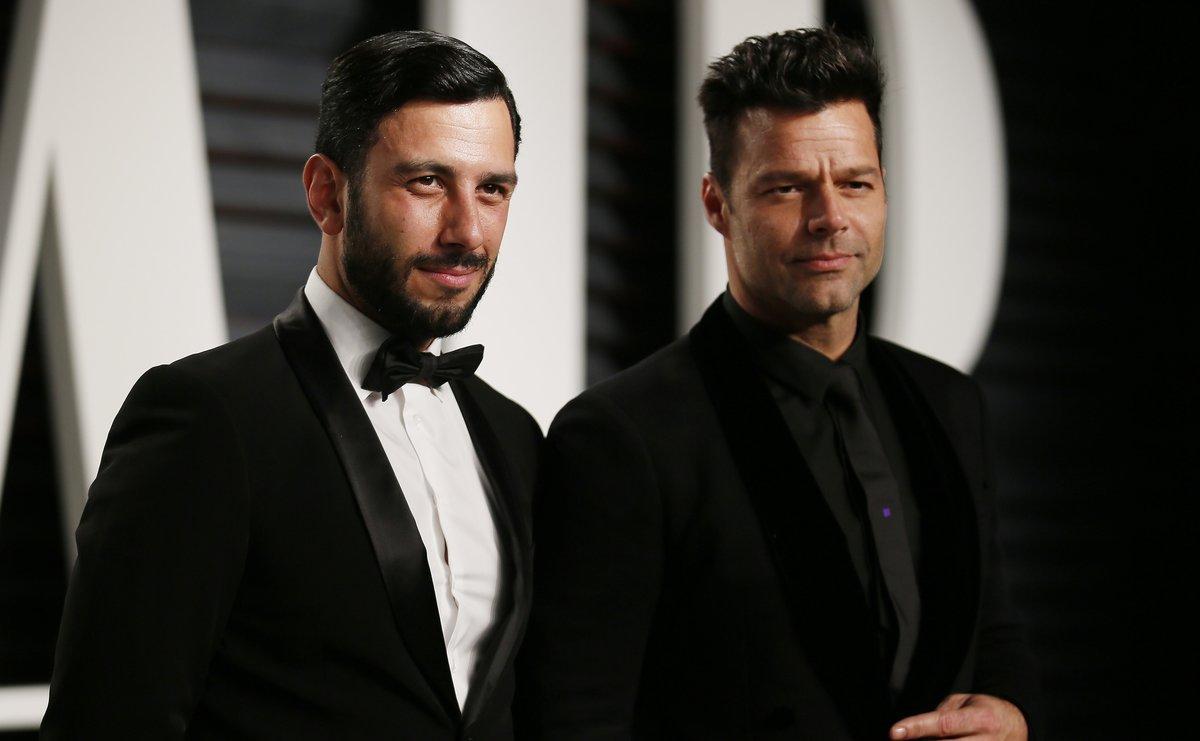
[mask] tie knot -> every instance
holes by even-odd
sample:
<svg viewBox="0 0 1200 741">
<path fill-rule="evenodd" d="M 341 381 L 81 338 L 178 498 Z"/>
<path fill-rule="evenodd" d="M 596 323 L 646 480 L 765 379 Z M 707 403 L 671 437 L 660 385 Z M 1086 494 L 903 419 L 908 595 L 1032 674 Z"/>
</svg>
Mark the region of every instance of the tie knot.
<svg viewBox="0 0 1200 741">
<path fill-rule="evenodd" d="M 860 405 L 862 397 L 859 378 L 857 373 L 851 365 L 838 364 L 834 366 L 826 393 L 829 400 L 835 403 L 849 404 L 855 406 Z"/>
<path fill-rule="evenodd" d="M 439 366 L 439 356 L 433 354 L 428 352 L 422 352 L 418 355 L 420 366 L 417 376 L 412 380 L 422 383 L 430 383 L 437 371 Z"/>
</svg>

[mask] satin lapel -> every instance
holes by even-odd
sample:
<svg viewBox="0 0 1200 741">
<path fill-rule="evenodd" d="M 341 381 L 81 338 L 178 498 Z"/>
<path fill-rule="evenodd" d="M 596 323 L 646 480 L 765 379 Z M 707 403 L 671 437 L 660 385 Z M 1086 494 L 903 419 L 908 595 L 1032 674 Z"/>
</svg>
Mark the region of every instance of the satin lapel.
<svg viewBox="0 0 1200 741">
<path fill-rule="evenodd" d="M 749 364 L 750 350 L 717 301 L 689 334 L 693 352 L 735 463 L 757 515 L 790 607 L 795 632 L 818 676 L 830 692 L 847 722 L 867 733 L 877 733 L 883 708 L 885 686 L 875 651 L 875 629 L 844 538 L 767 387 Z"/>
<path fill-rule="evenodd" d="M 903 442 L 913 478 L 913 485 L 921 515 L 922 558 L 919 577 L 922 606 L 921 627 L 909 677 L 898 704 L 901 709 L 928 709 L 940 702 L 966 656 L 976 619 L 980 578 L 979 540 L 973 499 L 964 472 L 961 455 L 928 401 L 927 393 L 882 344 L 871 344 L 871 358 Z"/>
<path fill-rule="evenodd" d="M 497 611 L 497 623 L 480 656 L 464 709 L 465 724 L 469 726 L 486 705 L 506 667 L 511 660 L 528 616 L 529 588 L 531 569 L 529 528 L 522 510 L 519 486 L 493 421 L 484 413 L 470 382 L 454 381 L 452 387 L 489 484 L 487 488 L 500 542 L 509 565 L 507 586 L 502 604 L 506 609 Z"/>
<path fill-rule="evenodd" d="M 441 624 L 423 543 L 402 491 L 377 436 L 319 322 L 301 291 L 290 307 L 274 320 L 275 332 L 288 359 L 340 459 L 362 515 L 385 585 L 397 627 L 427 686 L 424 695 L 430 705 L 455 719 L 460 715 L 446 656 Z"/>
</svg>

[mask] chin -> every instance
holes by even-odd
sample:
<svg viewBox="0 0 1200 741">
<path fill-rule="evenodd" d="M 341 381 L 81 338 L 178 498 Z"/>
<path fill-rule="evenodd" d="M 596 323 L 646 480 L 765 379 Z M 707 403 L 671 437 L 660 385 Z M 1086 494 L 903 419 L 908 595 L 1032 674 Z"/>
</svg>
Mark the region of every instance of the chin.
<svg viewBox="0 0 1200 741">
<path fill-rule="evenodd" d="M 428 310 L 461 313 L 473 304 L 478 291 L 477 287 L 473 289 L 463 289 L 459 291 L 445 294 L 434 299 L 422 302 Z"/>
<path fill-rule="evenodd" d="M 828 292 L 816 295 L 810 294 L 797 296 L 793 306 L 804 313 L 812 316 L 831 317 L 854 309 L 859 295 L 849 290 L 844 291 Z"/>
<path fill-rule="evenodd" d="M 787 303 L 796 314 L 805 317 L 817 317 L 824 318 L 840 314 L 852 306 L 853 302 L 848 303 L 838 297 L 802 295 L 792 297 Z"/>
</svg>

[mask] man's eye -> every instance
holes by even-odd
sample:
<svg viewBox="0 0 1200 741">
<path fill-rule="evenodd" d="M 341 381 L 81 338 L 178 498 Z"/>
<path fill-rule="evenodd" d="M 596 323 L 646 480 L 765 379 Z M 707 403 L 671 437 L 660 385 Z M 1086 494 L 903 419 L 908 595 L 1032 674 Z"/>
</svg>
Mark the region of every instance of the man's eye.
<svg viewBox="0 0 1200 741">
<path fill-rule="evenodd" d="M 412 184 L 424 187 L 436 187 L 438 183 L 437 176 L 431 175 L 416 177 L 411 182 Z"/>
<path fill-rule="evenodd" d="M 507 189 L 501 185 L 493 183 L 488 183 L 480 186 L 481 191 L 486 194 L 503 197 L 507 195 Z"/>
<path fill-rule="evenodd" d="M 865 190 L 870 188 L 870 184 L 864 181 L 854 181 L 847 183 L 847 187 L 853 190 Z"/>
<path fill-rule="evenodd" d="M 798 190 L 798 186 L 788 184 L 790 185 L 785 185 L 777 186 L 771 189 L 772 193 L 782 194 L 786 194 L 795 192 Z"/>
</svg>

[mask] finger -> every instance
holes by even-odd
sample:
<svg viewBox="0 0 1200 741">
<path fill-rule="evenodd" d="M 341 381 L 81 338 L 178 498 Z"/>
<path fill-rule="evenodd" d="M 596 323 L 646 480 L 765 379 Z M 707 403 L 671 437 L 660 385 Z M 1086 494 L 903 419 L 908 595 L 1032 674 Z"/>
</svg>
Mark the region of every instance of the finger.
<svg viewBox="0 0 1200 741">
<path fill-rule="evenodd" d="M 960 693 L 958 694 L 952 694 L 948 696 L 937 706 L 936 710 L 941 711 L 957 709 L 965 706 L 972 695 Z"/>
<path fill-rule="evenodd" d="M 907 718 L 893 725 L 890 735 L 890 739 L 947 738 L 959 738 L 974 734 L 995 732 L 999 730 L 994 712 L 987 708 L 964 708 L 927 713 Z"/>
<path fill-rule="evenodd" d="M 894 724 L 889 733 L 889 739 L 906 739 L 929 738 L 929 734 L 925 733 L 925 729 L 933 728 L 940 714 L 936 711 L 905 718 Z"/>
</svg>

